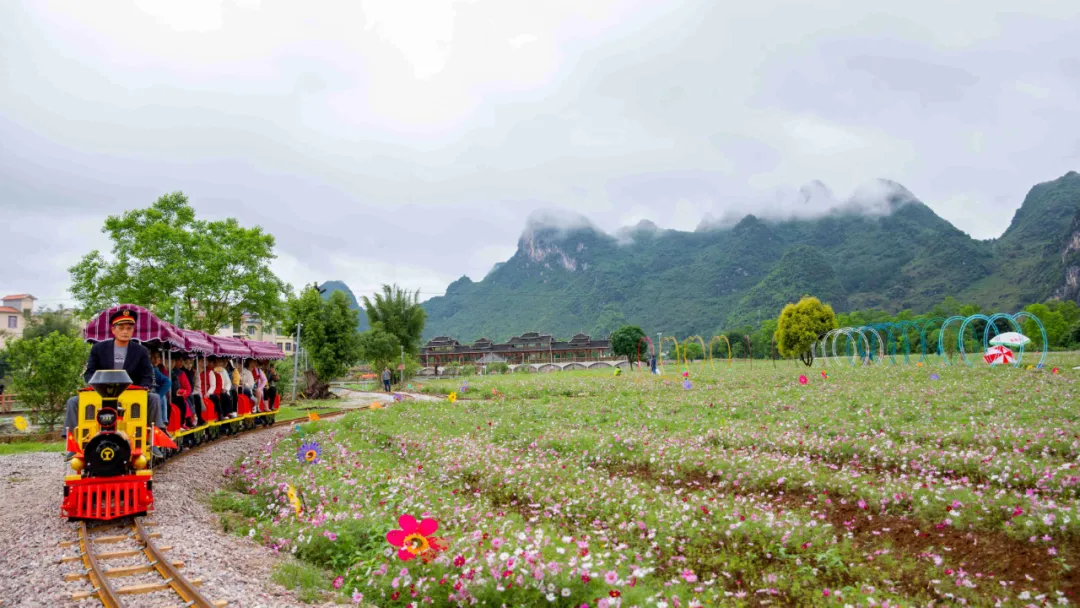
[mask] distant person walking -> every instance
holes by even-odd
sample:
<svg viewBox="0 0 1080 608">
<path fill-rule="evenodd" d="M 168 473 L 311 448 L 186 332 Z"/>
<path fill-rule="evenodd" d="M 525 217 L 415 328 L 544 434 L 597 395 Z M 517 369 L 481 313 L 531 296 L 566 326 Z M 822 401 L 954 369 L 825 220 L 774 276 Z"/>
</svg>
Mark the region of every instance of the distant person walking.
<svg viewBox="0 0 1080 608">
<path fill-rule="evenodd" d="M 388 394 L 391 390 L 391 373 L 388 366 L 384 370 L 382 374 L 382 378 L 384 389 Z"/>
</svg>

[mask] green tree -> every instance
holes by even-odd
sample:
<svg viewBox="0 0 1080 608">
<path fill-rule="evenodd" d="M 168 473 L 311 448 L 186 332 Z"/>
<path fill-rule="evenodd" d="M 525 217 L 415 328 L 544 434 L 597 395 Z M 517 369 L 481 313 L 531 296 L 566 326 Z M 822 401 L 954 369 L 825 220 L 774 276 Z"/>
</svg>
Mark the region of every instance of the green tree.
<svg viewBox="0 0 1080 608">
<path fill-rule="evenodd" d="M 408 354 L 419 354 L 421 339 L 426 319 L 426 313 L 419 303 L 419 291 L 409 292 L 401 289 L 396 285 L 383 285 L 381 293 L 376 293 L 373 301 L 366 296 L 362 297 L 364 308 L 372 328 L 379 326 L 396 337 L 399 343 L 404 346 Z"/>
<path fill-rule="evenodd" d="M 1035 316 L 1043 323 L 1047 336 L 1048 345 L 1042 345 L 1042 334 L 1034 321 L 1027 319 L 1022 323 L 1022 333 L 1032 340 L 1031 346 L 1040 349 L 1050 347 L 1065 346 L 1070 337 L 1068 334 L 1069 326 L 1060 312 L 1050 310 L 1046 304 L 1032 304 L 1025 307 L 1025 311 Z"/>
<path fill-rule="evenodd" d="M 300 324 L 301 347 L 308 355 L 310 369 L 305 370 L 305 381 L 308 387 L 303 391 L 308 398 L 326 398 L 330 396 L 328 382 L 345 374 L 349 367 L 361 359 L 361 339 L 357 329 L 358 311 L 350 309 L 347 297 L 341 292 L 336 292 L 324 301 L 316 287 L 307 287 L 298 297 L 291 298 L 287 304 L 286 325 L 287 331 L 294 337 Z"/>
<path fill-rule="evenodd" d="M 814 356 L 811 348 L 820 336 L 837 327 L 837 318 L 831 306 L 822 303 L 815 297 L 806 296 L 796 304 L 789 304 L 784 307 L 777 321 L 776 340 L 777 347 L 781 355 L 789 357 L 799 356 L 806 366 L 812 365 Z"/>
<path fill-rule="evenodd" d="M 393 370 L 397 367 L 392 364 L 400 358 L 401 345 L 397 337 L 384 329 L 381 325 L 377 325 L 360 335 L 362 359 L 368 363 L 376 374 L 380 374 L 384 368 L 389 367 Z"/>
<path fill-rule="evenodd" d="M 82 375 L 90 348 L 80 337 L 56 332 L 43 337 L 16 340 L 8 346 L 12 392 L 19 393 L 19 399 L 30 408 L 33 419 L 51 432 L 64 415 L 66 400 L 85 384 Z"/>
<path fill-rule="evenodd" d="M 59 332 L 65 335 L 74 336 L 81 336 L 82 326 L 70 315 L 58 310 L 59 311 L 44 311 L 36 314 L 32 317 L 29 326 L 23 331 L 22 339 L 31 339 L 46 336 L 54 332 Z"/>
<path fill-rule="evenodd" d="M 626 356 L 631 363 L 638 360 L 639 343 L 646 335 L 640 327 L 631 325 L 624 325 L 612 333 L 610 338 L 611 342 L 611 349 L 612 353 L 618 356 Z M 646 341 L 640 348 L 642 361 L 648 356 L 648 345 Z"/>
<path fill-rule="evenodd" d="M 682 347 L 682 355 L 685 360 L 690 360 L 695 361 L 704 359 L 705 355 L 701 345 L 695 341 L 688 341 Z"/>
<path fill-rule="evenodd" d="M 213 333 L 223 326 L 238 322 L 244 312 L 257 314 L 265 323 L 281 316 L 283 298 L 290 290 L 270 269 L 275 239 L 259 227 L 245 228 L 234 218 L 218 221 L 198 220 L 186 197 L 180 191 L 161 196 L 150 208 L 129 211 L 120 216 L 108 216 L 103 229 L 112 242 L 112 259 L 108 260 L 98 251 L 92 251 L 69 270 L 72 281 L 71 291 L 83 312 L 96 312 L 119 303 L 131 303 L 144 306 L 163 318 L 172 319 L 174 305 L 179 304 L 183 326 Z"/>
</svg>

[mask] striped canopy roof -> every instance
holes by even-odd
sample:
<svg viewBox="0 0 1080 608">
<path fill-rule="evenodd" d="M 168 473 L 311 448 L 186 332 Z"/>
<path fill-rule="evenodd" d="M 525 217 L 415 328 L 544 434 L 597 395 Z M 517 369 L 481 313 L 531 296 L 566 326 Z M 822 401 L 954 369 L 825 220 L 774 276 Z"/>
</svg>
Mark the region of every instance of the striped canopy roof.
<svg viewBox="0 0 1080 608">
<path fill-rule="evenodd" d="M 111 316 L 115 313 L 122 310 L 130 310 L 136 313 L 137 318 L 133 338 L 143 343 L 156 343 L 168 347 L 172 350 L 183 350 L 186 346 L 184 338 L 177 328 L 153 315 L 150 311 L 140 306 L 129 304 L 119 304 L 104 311 L 93 318 L 84 329 L 84 338 L 95 343 L 113 338 L 109 321 Z"/>
<path fill-rule="evenodd" d="M 249 341 L 228 337 L 212 336 L 200 331 L 180 329 L 162 320 L 143 307 L 131 304 L 118 304 L 95 316 L 83 330 L 84 338 L 92 343 L 112 339 L 111 327 L 108 321 L 114 313 L 121 310 L 130 310 L 136 313 L 137 318 L 133 338 L 139 342 L 166 348 L 172 351 L 193 352 L 205 355 L 234 358 L 279 359 L 285 357 L 275 345 L 267 342 Z"/>
<path fill-rule="evenodd" d="M 268 360 L 284 359 L 285 356 L 283 352 L 273 344 L 267 342 L 242 339 L 245 344 L 251 351 L 255 359 Z"/>
<path fill-rule="evenodd" d="M 185 340 L 185 350 L 189 352 L 193 352 L 205 355 L 210 355 L 214 354 L 214 345 L 207 336 L 206 334 L 200 331 L 184 329 L 178 329 Z"/>
</svg>

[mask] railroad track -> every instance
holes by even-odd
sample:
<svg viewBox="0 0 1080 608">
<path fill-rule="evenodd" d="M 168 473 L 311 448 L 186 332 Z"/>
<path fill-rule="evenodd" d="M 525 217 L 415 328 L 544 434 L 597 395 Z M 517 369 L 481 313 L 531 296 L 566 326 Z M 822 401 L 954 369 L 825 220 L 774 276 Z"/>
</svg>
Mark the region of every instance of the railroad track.
<svg viewBox="0 0 1080 608">
<path fill-rule="evenodd" d="M 65 575 L 65 581 L 89 580 L 92 590 L 72 593 L 72 601 L 80 601 L 95 597 L 107 608 L 120 608 L 124 606 L 123 596 L 170 592 L 179 597 L 180 603 L 163 603 L 170 608 L 219 608 L 227 605 L 226 601 L 210 601 L 198 591 L 201 579 L 186 579 L 178 570 L 184 566 L 183 562 L 169 560 L 164 555 L 172 546 L 159 546 L 153 541 L 161 535 L 145 530 L 157 524 L 140 517 L 123 519 L 94 527 L 91 532 L 84 521 L 78 523 L 78 540 L 62 542 L 61 547 L 78 547 L 79 554 L 62 557 L 60 563 L 82 562 L 83 570 Z M 250 433 L 293 424 L 301 420 L 278 421 L 269 426 L 255 428 L 234 436 L 222 437 L 217 440 L 187 448 L 171 457 L 166 463 L 213 445 L 239 438 Z M 120 578 L 158 573 L 159 580 L 119 586 L 115 582 Z M 146 557 L 144 563 L 107 568 L 105 564 L 113 560 L 132 561 L 140 556 Z M 128 545 L 117 550 L 99 552 L 95 549 L 99 546 Z M 323 419 L 345 414 L 348 410 L 324 414 Z"/>
<path fill-rule="evenodd" d="M 78 548 L 79 554 L 62 558 L 60 563 L 81 562 L 85 567 L 82 571 L 65 575 L 65 581 L 89 580 L 92 590 L 72 593 L 72 601 L 79 601 L 95 597 L 107 608 L 123 608 L 125 596 L 164 592 L 178 597 L 180 603 L 164 603 L 163 606 L 217 608 L 228 605 L 225 601 L 209 601 L 198 589 L 202 579 L 187 579 L 181 574 L 182 562 L 169 560 L 164 554 L 172 547 L 156 545 L 155 539 L 161 535 L 145 530 L 154 522 L 145 522 L 143 517 L 136 517 L 127 522 L 123 520 L 93 528 L 93 537 L 85 522 L 80 522 L 78 528 L 78 540 L 64 542 L 61 546 Z M 144 576 L 140 582 L 118 586 L 119 578 L 158 574 L 159 580 L 147 581 Z M 112 567 L 104 566 L 113 560 L 138 561 L 139 556 L 146 558 L 143 563 Z M 118 550 L 98 551 L 102 546 L 119 546 Z"/>
</svg>

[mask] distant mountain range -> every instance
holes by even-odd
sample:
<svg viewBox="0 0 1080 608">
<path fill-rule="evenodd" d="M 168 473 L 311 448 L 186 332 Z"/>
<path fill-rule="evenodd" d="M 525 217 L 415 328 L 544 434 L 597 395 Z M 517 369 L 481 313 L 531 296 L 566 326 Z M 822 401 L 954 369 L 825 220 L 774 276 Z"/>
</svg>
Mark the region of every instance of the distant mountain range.
<svg viewBox="0 0 1080 608">
<path fill-rule="evenodd" d="M 1058 179 L 1032 187 L 1001 238 L 980 241 L 959 230 L 898 184 L 883 180 L 816 217 L 796 219 L 706 218 L 695 232 L 664 230 L 647 221 L 612 235 L 599 231 L 586 218 L 538 213 L 529 219 L 512 258 L 495 266 L 481 282 L 463 277 L 448 286 L 446 294 L 422 303 L 428 315 L 424 336 L 447 335 L 466 341 L 484 336 L 499 341 L 532 329 L 567 338 L 578 331 L 602 337 L 628 321 L 648 331 L 686 336 L 751 325 L 776 317 L 784 304 L 807 294 L 816 295 L 839 311 L 867 308 L 928 310 L 949 295 L 1002 312 L 1051 297 L 1080 298 L 1080 174 L 1072 171 Z M 801 191 L 807 199 L 830 195 L 817 181 Z M 348 290 L 336 281 L 325 284 Z"/>
<path fill-rule="evenodd" d="M 349 287 L 343 281 L 333 280 L 319 285 L 319 289 L 324 290 L 322 296 L 324 300 L 328 299 L 335 291 L 339 291 L 343 292 L 348 300 L 350 309 L 357 310 L 360 312 L 359 316 L 358 327 L 359 331 L 366 331 L 371 327 L 365 311 L 359 304 L 355 296 Z"/>
</svg>

